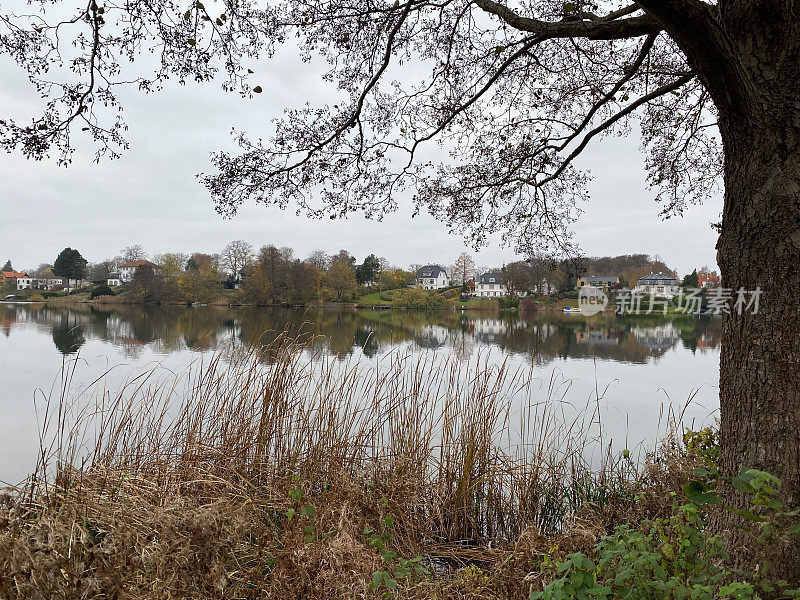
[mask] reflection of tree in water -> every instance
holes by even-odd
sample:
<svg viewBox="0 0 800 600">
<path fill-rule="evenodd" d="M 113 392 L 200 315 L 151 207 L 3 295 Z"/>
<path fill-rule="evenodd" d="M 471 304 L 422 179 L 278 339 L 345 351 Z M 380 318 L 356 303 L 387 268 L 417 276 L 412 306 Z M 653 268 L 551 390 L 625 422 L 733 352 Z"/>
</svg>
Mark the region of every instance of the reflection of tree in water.
<svg viewBox="0 0 800 600">
<path fill-rule="evenodd" d="M 375 335 L 373 330 L 366 327 L 356 329 L 355 341 L 356 345 L 360 347 L 365 356 L 371 358 L 377 355 L 380 349 L 380 343 Z"/>
<path fill-rule="evenodd" d="M 55 345 L 60 352 L 65 355 L 72 354 L 78 351 L 86 342 L 83 332 L 83 327 L 79 325 L 71 326 L 60 326 L 52 328 L 52 338 Z"/>
<path fill-rule="evenodd" d="M 679 344 L 693 352 L 719 348 L 721 323 L 714 319 L 701 321 L 688 317 L 643 316 L 624 318 L 603 314 L 588 318 L 541 312 L 521 317 L 513 313 L 437 311 L 365 311 L 325 309 L 266 309 L 251 307 L 118 306 L 100 309 L 94 307 L 40 308 L 16 305 L 0 307 L 0 325 L 9 332 L 18 322 L 32 322 L 59 337 L 59 349 L 85 343 L 89 339 L 101 339 L 121 348 L 128 355 L 140 354 L 146 345 L 164 353 L 188 349 L 199 351 L 222 349 L 232 357 L 255 347 L 269 363 L 272 353 L 268 350 L 285 338 L 304 337 L 313 353 L 333 355 L 343 360 L 362 347 L 366 356 L 376 356 L 399 344 L 412 343 L 415 348 L 450 347 L 462 357 L 471 356 L 475 347 L 481 345 L 497 348 L 505 353 L 524 355 L 532 362 L 542 364 L 565 358 L 600 358 L 622 362 L 643 363 L 658 357 Z"/>
<path fill-rule="evenodd" d="M 448 328 L 439 325 L 423 325 L 414 337 L 414 341 L 418 347 L 426 349 L 435 349 L 446 345 L 450 337 Z"/>
</svg>

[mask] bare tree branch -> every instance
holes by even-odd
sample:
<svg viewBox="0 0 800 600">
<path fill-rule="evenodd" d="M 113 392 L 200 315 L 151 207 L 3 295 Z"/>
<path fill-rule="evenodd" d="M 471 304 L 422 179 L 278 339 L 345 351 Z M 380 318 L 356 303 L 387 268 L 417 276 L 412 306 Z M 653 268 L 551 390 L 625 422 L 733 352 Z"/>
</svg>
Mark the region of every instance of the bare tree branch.
<svg viewBox="0 0 800 600">
<path fill-rule="evenodd" d="M 486 12 L 499 17 L 507 24 L 517 30 L 531 32 L 548 39 L 559 38 L 585 38 L 595 40 L 603 40 L 624 39 L 649 35 L 659 32 L 661 28 L 657 21 L 646 15 L 623 20 L 616 20 L 622 13 L 604 18 L 596 18 L 589 20 L 575 20 L 556 22 L 549 22 L 521 16 L 507 7 L 492 0 L 475 0 L 475 4 Z"/>
</svg>

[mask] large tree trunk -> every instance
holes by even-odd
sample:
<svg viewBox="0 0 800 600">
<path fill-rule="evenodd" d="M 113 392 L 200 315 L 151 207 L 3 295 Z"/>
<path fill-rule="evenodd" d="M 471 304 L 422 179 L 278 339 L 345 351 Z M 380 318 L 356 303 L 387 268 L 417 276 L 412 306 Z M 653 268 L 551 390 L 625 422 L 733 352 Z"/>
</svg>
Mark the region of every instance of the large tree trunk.
<svg viewBox="0 0 800 600">
<path fill-rule="evenodd" d="M 720 369 L 721 455 L 722 492 L 728 504 L 745 508 L 748 500 L 730 486 L 731 479 L 744 467 L 767 471 L 782 479 L 781 499 L 788 509 L 800 506 L 800 283 L 800 37 L 800 10 L 794 0 L 721 0 L 714 6 L 697 2 L 683 3 L 692 10 L 676 10 L 677 2 L 643 0 L 638 2 L 659 18 L 681 48 L 719 110 L 719 125 L 725 153 L 725 199 L 718 255 L 723 287 L 735 290 L 762 290 L 757 314 L 751 308 L 725 315 Z M 743 567 L 758 568 L 754 543 L 734 527 L 736 518 L 729 512 L 717 511 L 711 524 L 727 539 L 733 559 Z M 774 544 L 769 547 L 768 576 L 786 579 L 800 588 L 800 543 L 796 540 L 784 545 Z"/>
<path fill-rule="evenodd" d="M 735 310 L 725 317 L 720 372 L 721 440 L 721 471 L 728 484 L 741 468 L 757 468 L 778 476 L 783 484 L 781 499 L 788 509 L 800 506 L 800 295 L 800 136 L 800 103 L 794 81 L 772 81 L 752 120 L 722 123 L 726 155 L 725 174 L 726 193 L 718 256 L 723 286 L 735 290 L 762 290 L 757 315 L 751 307 L 740 314 Z M 800 585 L 800 542 L 770 547 L 769 575 Z M 716 524 L 727 539 L 733 557 L 740 565 L 755 568 L 753 544 L 731 524 L 731 515 L 718 514 Z M 747 498 L 724 484 L 724 498 L 734 506 L 745 507 Z M 786 95 L 780 97 L 781 86 Z"/>
</svg>

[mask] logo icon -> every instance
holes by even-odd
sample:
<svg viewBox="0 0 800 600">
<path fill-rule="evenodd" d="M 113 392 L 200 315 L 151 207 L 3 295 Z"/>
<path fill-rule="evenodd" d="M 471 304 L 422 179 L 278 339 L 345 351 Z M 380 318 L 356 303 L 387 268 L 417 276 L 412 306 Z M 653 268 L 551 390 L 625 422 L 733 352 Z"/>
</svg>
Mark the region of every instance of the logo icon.
<svg viewBox="0 0 800 600">
<path fill-rule="evenodd" d="M 608 296 L 599 288 L 588 286 L 580 287 L 578 299 L 578 305 L 580 313 L 585 316 L 591 316 L 600 313 L 604 311 L 609 302 Z"/>
</svg>

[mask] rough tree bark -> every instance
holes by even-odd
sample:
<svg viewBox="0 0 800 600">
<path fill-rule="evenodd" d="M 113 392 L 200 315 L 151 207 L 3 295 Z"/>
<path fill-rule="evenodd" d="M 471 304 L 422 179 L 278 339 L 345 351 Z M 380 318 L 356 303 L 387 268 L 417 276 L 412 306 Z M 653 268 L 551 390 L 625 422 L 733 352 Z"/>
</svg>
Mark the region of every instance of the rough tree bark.
<svg viewBox="0 0 800 600">
<path fill-rule="evenodd" d="M 692 0 L 643 0 L 638 3 L 670 33 L 713 98 L 719 112 L 719 126 L 724 148 L 725 193 L 721 234 L 717 246 L 723 286 L 735 290 L 762 290 L 757 315 L 750 309 L 725 315 L 720 371 L 721 445 L 721 474 L 728 482 L 744 467 L 771 472 L 782 480 L 782 500 L 788 509 L 800 506 L 800 265 L 800 23 L 800 6 L 790 0 L 720 1 L 716 7 Z M 787 579 L 794 586 L 800 585 L 800 540 L 769 549 L 770 575 Z M 730 513 L 716 512 L 711 524 L 723 535 L 736 562 L 745 568 L 760 568 L 740 531 L 732 526 Z M 726 484 L 722 493 L 727 504 L 745 508 L 747 499 Z"/>
<path fill-rule="evenodd" d="M 782 499 L 788 509 L 800 506 L 800 306 L 800 109 L 798 86 L 800 79 L 800 8 L 790 2 L 725 3 L 720 6 L 720 20 L 734 52 L 732 58 L 744 95 L 733 109 L 722 112 L 720 127 L 725 153 L 725 199 L 718 257 L 724 288 L 763 289 L 758 314 L 734 312 L 725 317 L 720 375 L 721 437 L 721 471 L 727 480 L 744 467 L 765 470 L 782 479 Z M 770 550 L 771 575 L 800 585 L 800 540 Z M 722 530 L 738 563 L 755 568 L 737 530 L 718 516 L 717 527 Z M 746 499 L 726 485 L 726 501 L 742 508 Z"/>
<path fill-rule="evenodd" d="M 723 286 L 734 289 L 763 290 L 757 315 L 746 309 L 741 316 L 735 312 L 725 318 L 720 370 L 721 444 L 721 470 L 726 478 L 734 477 L 742 467 L 765 470 L 779 477 L 783 484 L 783 502 L 790 508 L 800 506 L 800 314 L 798 303 L 800 284 L 800 152 L 797 146 L 800 130 L 797 107 L 787 110 L 775 105 L 765 105 L 759 116 L 761 122 L 731 124 L 724 133 L 726 149 L 726 193 L 718 256 Z M 800 542 L 776 549 L 773 561 L 781 576 L 800 583 Z M 727 526 L 726 532 L 735 555 L 741 553 L 734 530 Z M 727 488 L 729 503 L 743 508 L 744 499 Z"/>
</svg>

